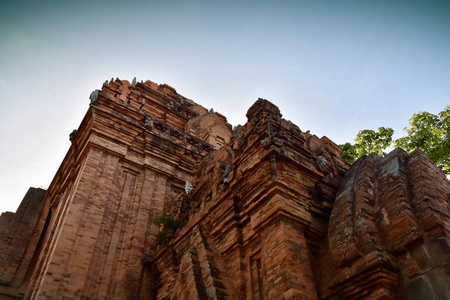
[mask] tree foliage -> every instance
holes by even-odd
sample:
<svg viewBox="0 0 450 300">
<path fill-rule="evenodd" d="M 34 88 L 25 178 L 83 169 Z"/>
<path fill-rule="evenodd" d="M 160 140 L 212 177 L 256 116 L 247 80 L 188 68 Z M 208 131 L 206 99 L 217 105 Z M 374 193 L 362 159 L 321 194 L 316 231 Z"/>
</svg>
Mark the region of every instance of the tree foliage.
<svg viewBox="0 0 450 300">
<path fill-rule="evenodd" d="M 344 153 L 343 159 L 348 162 L 351 163 L 353 163 L 358 158 L 357 151 L 355 145 L 352 144 L 348 142 L 347 143 L 339 145 L 342 150 Z"/>
<path fill-rule="evenodd" d="M 404 130 L 407 134 L 407 136 L 400 138 L 395 141 L 395 146 L 402 148 L 409 152 L 419 148 L 446 174 L 450 174 L 450 106 L 446 106 L 443 111 L 436 115 L 426 112 L 421 112 L 414 114 L 409 121 L 409 127 L 404 128 Z"/>
<path fill-rule="evenodd" d="M 392 138 L 394 131 L 392 128 L 380 127 L 378 131 L 368 130 L 360 130 L 355 139 L 355 144 L 346 143 L 346 144 L 340 146 L 345 154 L 344 159 L 349 162 L 352 163 L 357 159 L 363 155 L 367 155 L 374 152 L 380 155 L 385 155 L 384 151 L 387 147 L 391 146 L 393 142 Z"/>
<path fill-rule="evenodd" d="M 426 112 L 421 112 L 414 114 L 409 121 L 409 127 L 405 127 L 406 136 L 393 141 L 392 137 L 394 132 L 392 128 L 379 127 L 377 132 L 370 130 L 360 130 L 355 139 L 355 144 L 347 143 L 340 146 L 345 153 L 344 158 L 348 162 L 352 163 L 360 157 L 374 152 L 380 155 L 385 155 L 385 149 L 392 145 L 402 148 L 409 152 L 419 148 L 446 174 L 450 174 L 450 106 L 446 106 L 443 111 L 436 115 Z"/>
</svg>

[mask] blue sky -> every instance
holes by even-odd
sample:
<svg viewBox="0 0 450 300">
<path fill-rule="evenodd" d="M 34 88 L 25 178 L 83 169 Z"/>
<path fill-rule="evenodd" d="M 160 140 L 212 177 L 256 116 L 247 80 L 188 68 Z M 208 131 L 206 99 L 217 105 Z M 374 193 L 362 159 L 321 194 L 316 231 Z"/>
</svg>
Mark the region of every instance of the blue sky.
<svg viewBox="0 0 450 300">
<path fill-rule="evenodd" d="M 352 142 L 359 130 L 392 127 L 399 138 L 412 114 L 423 110 L 438 114 L 450 102 L 450 1 L 157 1 L 43 1 L 3 1 L 0 5 L 0 190 L 0 211 L 14 211 L 30 185 L 47 187 L 70 146 L 68 134 L 79 125 L 88 107 L 90 91 L 101 87 L 104 81 L 112 78 L 150 80 L 171 85 L 181 94 L 228 117 L 228 121 L 234 125 L 246 123 L 245 112 L 259 96 L 277 104 L 285 118 L 294 122 L 304 131 L 309 130 L 320 137 L 325 135 L 337 143 Z"/>
</svg>

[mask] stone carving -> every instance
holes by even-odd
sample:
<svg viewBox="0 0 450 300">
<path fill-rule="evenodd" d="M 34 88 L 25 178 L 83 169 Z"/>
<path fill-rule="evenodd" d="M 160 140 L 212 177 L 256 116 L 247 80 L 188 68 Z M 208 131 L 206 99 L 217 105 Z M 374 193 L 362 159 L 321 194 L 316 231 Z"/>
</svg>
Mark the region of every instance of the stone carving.
<svg viewBox="0 0 450 300">
<path fill-rule="evenodd" d="M 146 116 L 144 120 L 143 125 L 146 129 L 151 130 L 153 129 L 152 122 L 151 118 L 148 116 Z"/>
<path fill-rule="evenodd" d="M 76 135 L 77 131 L 75 128 L 69 135 L 69 140 L 72 142 L 74 139 Z"/>
<path fill-rule="evenodd" d="M 228 182 L 228 176 L 230 173 L 232 169 L 232 166 L 231 165 L 227 165 L 223 173 L 223 182 L 226 183 Z"/>
<path fill-rule="evenodd" d="M 194 188 L 194 187 L 190 181 L 186 181 L 185 184 L 185 190 L 186 194 L 189 194 Z"/>
<path fill-rule="evenodd" d="M 95 90 L 90 94 L 89 99 L 91 100 L 91 104 L 94 105 L 96 104 L 96 101 L 99 95 L 99 90 Z"/>
<path fill-rule="evenodd" d="M 276 156 L 274 155 L 272 155 L 270 159 L 271 168 L 272 172 L 272 179 L 274 180 L 278 178 L 277 165 L 276 160 Z"/>
<path fill-rule="evenodd" d="M 328 165 L 327 159 L 323 156 L 319 155 L 316 160 L 319 166 L 319 167 L 323 172 L 328 173 L 330 172 L 330 169 Z"/>
</svg>

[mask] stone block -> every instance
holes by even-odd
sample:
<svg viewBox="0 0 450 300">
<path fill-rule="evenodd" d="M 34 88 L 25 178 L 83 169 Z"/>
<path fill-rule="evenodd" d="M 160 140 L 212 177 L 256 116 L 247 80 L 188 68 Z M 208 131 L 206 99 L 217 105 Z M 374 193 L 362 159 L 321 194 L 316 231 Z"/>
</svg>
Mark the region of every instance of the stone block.
<svg viewBox="0 0 450 300">
<path fill-rule="evenodd" d="M 434 300 L 436 299 L 432 288 L 430 283 L 429 282 L 426 277 L 420 276 L 419 277 L 413 280 L 407 284 L 407 288 L 409 297 L 412 300 Z"/>
<path fill-rule="evenodd" d="M 410 250 L 411 255 L 422 273 L 431 270 L 434 266 L 431 261 L 428 254 L 425 244 L 421 244 L 416 246 Z"/>
<path fill-rule="evenodd" d="M 430 241 L 425 244 L 425 249 L 428 255 L 429 260 L 431 264 L 435 267 L 437 267 L 442 264 L 450 263 L 450 238 L 446 237 L 438 237 Z"/>
</svg>

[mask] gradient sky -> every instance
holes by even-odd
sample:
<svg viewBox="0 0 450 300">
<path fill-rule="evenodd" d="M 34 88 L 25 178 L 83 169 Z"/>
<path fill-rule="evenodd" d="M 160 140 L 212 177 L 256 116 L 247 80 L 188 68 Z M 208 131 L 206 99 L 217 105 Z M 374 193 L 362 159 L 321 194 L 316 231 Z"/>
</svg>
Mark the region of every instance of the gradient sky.
<svg viewBox="0 0 450 300">
<path fill-rule="evenodd" d="M 320 137 L 325 135 L 337 143 L 352 142 L 360 129 L 376 129 L 381 126 L 394 128 L 396 138 L 403 135 L 403 130 L 412 114 L 421 111 L 437 113 L 450 103 L 450 1 L 245 1 L 21 1 L 1 1 L 0 15 L 0 211 L 14 211 L 30 186 L 47 188 L 70 146 L 69 133 L 79 125 L 89 105 L 89 94 L 111 78 L 147 80 L 171 85 L 181 94 L 205 106 L 226 115 L 231 125 L 244 124 L 246 111 L 259 97 L 268 99 L 279 107 L 285 119 L 293 121 L 304 131 L 309 130 Z"/>
</svg>

